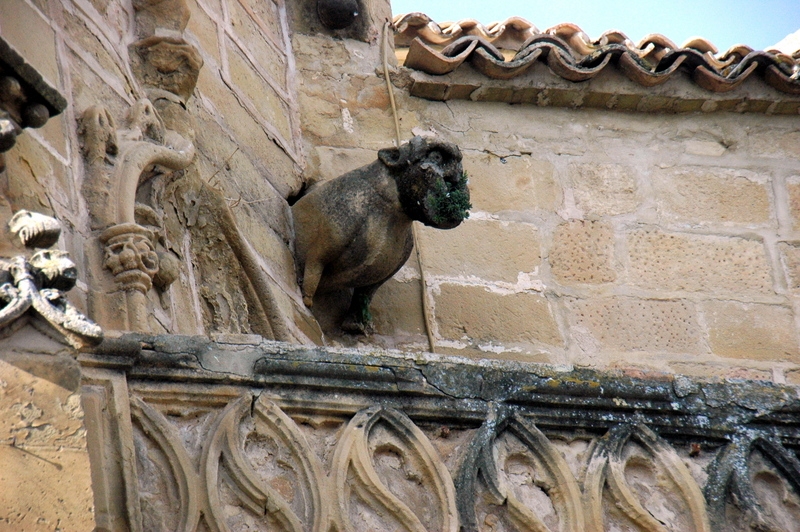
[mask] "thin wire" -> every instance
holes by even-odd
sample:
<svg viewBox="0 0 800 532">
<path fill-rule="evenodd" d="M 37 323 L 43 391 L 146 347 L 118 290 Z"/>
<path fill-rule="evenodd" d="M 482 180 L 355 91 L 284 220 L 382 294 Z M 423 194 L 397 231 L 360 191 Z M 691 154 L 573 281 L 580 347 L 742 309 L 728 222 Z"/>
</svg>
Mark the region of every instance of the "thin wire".
<svg viewBox="0 0 800 532">
<path fill-rule="evenodd" d="M 429 344 L 429 349 L 431 353 L 435 353 L 435 341 L 432 330 L 433 330 L 432 315 L 427 290 L 427 281 L 423 265 L 422 251 L 418 244 L 419 240 L 416 225 L 412 223 L 412 233 L 413 243 L 416 254 L 421 281 L 422 295 L 422 305 L 426 332 Z M 388 32 L 390 28 L 390 22 L 387 20 L 384 25 L 382 42 L 383 46 L 383 70 L 393 115 L 394 120 L 396 137 L 395 142 L 398 149 L 401 141 L 399 122 L 397 108 L 389 75 L 388 62 Z"/>
</svg>

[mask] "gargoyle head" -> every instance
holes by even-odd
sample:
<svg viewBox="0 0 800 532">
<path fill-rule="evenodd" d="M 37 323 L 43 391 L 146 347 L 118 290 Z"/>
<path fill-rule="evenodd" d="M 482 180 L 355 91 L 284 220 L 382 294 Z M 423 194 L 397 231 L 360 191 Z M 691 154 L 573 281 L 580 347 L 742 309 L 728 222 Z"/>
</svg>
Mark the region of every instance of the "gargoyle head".
<svg viewBox="0 0 800 532">
<path fill-rule="evenodd" d="M 407 143 L 397 148 L 388 148 L 378 151 L 378 158 L 385 165 L 396 182 L 402 207 L 406 215 L 429 226 L 444 229 L 449 229 L 458 226 L 468 215 L 467 209 L 471 208 L 467 179 L 461 164 L 462 156 L 458 146 L 447 142 L 415 136 Z"/>
<path fill-rule="evenodd" d="M 39 288 L 67 291 L 74 287 L 77 281 L 77 271 L 75 263 L 70 259 L 68 253 L 60 250 L 41 250 L 33 255 L 29 261 L 30 267 L 36 279 Z"/>
</svg>

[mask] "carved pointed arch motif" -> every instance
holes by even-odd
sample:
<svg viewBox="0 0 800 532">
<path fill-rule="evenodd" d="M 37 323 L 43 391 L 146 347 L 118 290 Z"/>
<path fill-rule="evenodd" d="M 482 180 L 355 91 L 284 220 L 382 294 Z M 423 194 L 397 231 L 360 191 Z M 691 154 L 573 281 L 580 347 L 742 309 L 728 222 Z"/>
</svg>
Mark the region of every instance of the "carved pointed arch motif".
<svg viewBox="0 0 800 532">
<path fill-rule="evenodd" d="M 640 530 L 651 532 L 665 532 L 678 529 L 670 528 L 661 517 L 670 511 L 665 505 L 669 502 L 677 508 L 672 514 L 684 515 L 686 520 L 680 532 L 712 532 L 702 492 L 685 465 L 672 447 L 651 430 L 643 425 L 620 424 L 610 429 L 604 437 L 597 441 L 588 463 L 584 484 L 585 510 L 587 518 L 587 532 L 603 532 L 606 528 L 606 518 L 604 509 L 609 507 L 606 497 L 610 497 L 612 506 Z M 635 467 L 645 471 L 644 477 L 651 475 L 650 482 L 635 480 L 635 474 L 628 474 Z M 658 491 L 659 484 L 668 487 L 665 491 Z M 669 493 L 669 501 L 665 501 L 664 493 Z M 651 498 L 645 498 L 652 488 Z"/>
<path fill-rule="evenodd" d="M 800 460 L 776 438 L 756 433 L 744 433 L 739 435 L 719 453 L 709 468 L 709 476 L 705 491 L 708 502 L 714 531 L 729 528 L 731 517 L 727 507 L 732 504 L 741 512 L 747 525 L 753 530 L 776 532 L 799 526 L 797 519 L 800 515 Z M 774 492 L 771 498 L 759 485 L 768 482 Z"/>
<path fill-rule="evenodd" d="M 192 532 L 196 530 L 200 521 L 201 509 L 203 505 L 199 479 L 192 462 L 176 429 L 160 412 L 136 396 L 131 396 L 130 401 L 131 415 L 135 425 L 139 426 L 145 435 L 165 455 L 169 468 L 169 472 L 161 471 L 160 474 L 170 474 L 177 489 L 178 499 L 174 507 L 170 507 L 170 512 L 177 512 L 177 525 L 172 529 L 176 532 Z M 140 486 L 140 492 L 148 491 Z M 141 455 L 138 466 L 142 467 Z M 143 472 L 139 471 L 140 480 Z"/>
<path fill-rule="evenodd" d="M 490 501 L 503 516 L 488 513 L 482 521 L 489 524 L 495 520 L 506 520 L 518 530 L 528 532 L 583 532 L 585 527 L 580 488 L 565 459 L 542 432 L 529 420 L 512 413 L 506 408 L 500 408 L 481 428 L 474 439 L 458 473 L 457 486 L 461 494 L 459 512 L 464 530 L 479 530 L 477 508 L 479 489 L 484 489 Z M 555 527 L 550 527 L 530 504 L 532 494 L 548 499 L 554 511 Z M 509 477 L 519 475 L 525 478 L 522 482 L 512 482 Z M 479 487 L 479 477 L 483 482 Z"/>
<path fill-rule="evenodd" d="M 424 433 L 403 413 L 392 408 L 372 407 L 357 413 L 350 421 L 340 439 L 333 458 L 332 487 L 338 499 L 335 520 L 338 531 L 373 530 L 404 530 L 410 532 L 456 532 L 458 528 L 454 487 L 448 471 Z"/>
<path fill-rule="evenodd" d="M 210 436 L 202 458 L 204 488 L 209 500 L 210 525 L 213 531 L 226 532 L 236 529 L 227 523 L 230 511 L 225 508 L 221 496 L 221 463 L 225 464 L 225 475 L 237 500 L 255 516 L 267 518 L 281 530 L 293 532 L 309 532 L 326 529 L 328 518 L 327 506 L 323 498 L 326 482 L 319 459 L 311 452 L 307 442 L 295 423 L 272 402 L 262 397 L 256 400 L 247 393 L 231 403 L 219 414 L 210 431 Z M 269 467 L 264 469 L 284 471 L 285 475 L 277 475 L 267 478 L 257 472 L 246 452 L 247 440 L 253 435 L 269 441 L 271 450 L 276 452 L 277 467 Z M 287 486 L 293 489 L 289 498 L 269 483 L 281 480 L 280 486 Z M 265 457 L 259 455 L 258 459 L 263 461 Z M 248 422 L 252 410 L 252 419 Z"/>
<path fill-rule="evenodd" d="M 294 421 L 271 401 L 246 393 L 229 402 L 220 412 L 206 412 L 204 416 L 209 422 L 197 423 L 202 428 L 193 436 L 183 433 L 162 413 L 136 396 L 131 396 L 131 413 L 134 425 L 140 429 L 143 438 L 136 439 L 139 486 L 139 504 L 134 513 L 143 517 L 134 529 L 186 532 L 208 529 L 213 532 L 232 532 L 240 529 L 297 532 L 327 531 L 330 525 L 327 480 L 320 462 Z M 199 442 L 199 456 L 193 461 L 187 448 L 191 439 Z M 155 493 L 165 503 L 156 508 L 150 503 Z M 150 490 L 155 483 L 161 490 Z"/>
</svg>

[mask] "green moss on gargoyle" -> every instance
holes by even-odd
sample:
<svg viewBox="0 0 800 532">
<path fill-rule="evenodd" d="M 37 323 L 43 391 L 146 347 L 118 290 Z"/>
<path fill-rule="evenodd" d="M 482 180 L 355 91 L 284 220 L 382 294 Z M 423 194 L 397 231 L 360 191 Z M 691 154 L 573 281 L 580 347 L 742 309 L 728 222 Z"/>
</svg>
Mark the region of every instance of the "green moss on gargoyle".
<svg viewBox="0 0 800 532">
<path fill-rule="evenodd" d="M 433 213 L 433 221 L 438 224 L 455 221 L 461 221 L 468 218 L 469 214 L 468 210 L 472 208 L 469 194 L 467 186 L 468 180 L 467 172 L 463 172 L 457 183 L 453 184 L 448 183 L 443 180 L 438 180 L 435 185 L 430 197 L 430 203 Z"/>
</svg>

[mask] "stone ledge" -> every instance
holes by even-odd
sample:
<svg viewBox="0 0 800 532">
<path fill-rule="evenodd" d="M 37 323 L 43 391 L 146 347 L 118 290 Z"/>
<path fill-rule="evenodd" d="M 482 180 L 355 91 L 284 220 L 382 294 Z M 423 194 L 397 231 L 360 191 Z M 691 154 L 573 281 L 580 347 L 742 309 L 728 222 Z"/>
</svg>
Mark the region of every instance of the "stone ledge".
<svg viewBox="0 0 800 532">
<path fill-rule="evenodd" d="M 501 102 L 516 104 L 531 104 L 543 107 L 594 108 L 610 110 L 659 113 L 716 112 L 721 111 L 789 115 L 797 115 L 800 110 L 800 97 L 779 92 L 755 79 L 747 80 L 735 89 L 720 93 L 708 92 L 690 82 L 688 74 L 680 72 L 661 85 L 650 87 L 639 86 L 615 71 L 603 71 L 595 78 L 582 82 L 573 82 L 558 78 L 545 64 L 536 64 L 525 74 L 509 80 L 494 80 L 486 78 L 467 65 L 455 72 L 444 75 L 432 75 L 401 67 L 393 76 L 394 84 L 408 88 L 410 95 L 434 101 L 444 101 L 454 99 Z"/>
<path fill-rule="evenodd" d="M 533 418 L 542 428 L 599 432 L 619 423 L 645 423 L 663 436 L 680 439 L 727 440 L 745 430 L 768 430 L 790 446 L 800 446 L 800 393 L 797 388 L 760 381 L 705 380 L 672 374 L 614 370 L 602 370 L 510 361 L 476 360 L 427 353 L 309 347 L 271 341 L 249 344 L 218 343 L 200 336 L 150 336 L 130 334 L 114 341 L 116 347 L 104 344 L 89 358 L 80 358 L 84 366 L 113 368 L 123 370 L 122 358 L 129 361 L 125 370 L 129 382 L 155 382 L 191 385 L 181 393 L 201 393 L 209 385 L 230 385 L 269 389 L 278 398 L 277 402 L 289 412 L 318 411 L 335 394 L 349 394 L 404 410 L 412 417 L 430 420 L 447 418 L 471 425 L 483 420 L 494 405 L 502 404 Z M 340 414 L 354 414 L 358 406 L 343 404 L 331 407 Z"/>
</svg>

